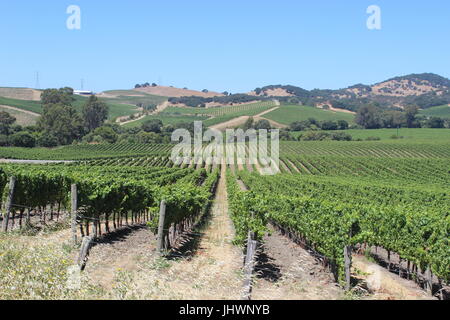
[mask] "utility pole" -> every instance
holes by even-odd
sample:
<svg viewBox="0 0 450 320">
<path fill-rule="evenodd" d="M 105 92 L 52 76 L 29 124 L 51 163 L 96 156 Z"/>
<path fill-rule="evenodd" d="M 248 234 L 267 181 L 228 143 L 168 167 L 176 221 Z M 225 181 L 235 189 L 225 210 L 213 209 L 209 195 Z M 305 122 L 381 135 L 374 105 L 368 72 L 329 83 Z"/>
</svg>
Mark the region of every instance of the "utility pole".
<svg viewBox="0 0 450 320">
<path fill-rule="evenodd" d="M 39 71 L 37 71 L 36 74 L 36 78 L 35 87 L 36 89 L 40 89 L 40 82 L 39 75 Z"/>
</svg>

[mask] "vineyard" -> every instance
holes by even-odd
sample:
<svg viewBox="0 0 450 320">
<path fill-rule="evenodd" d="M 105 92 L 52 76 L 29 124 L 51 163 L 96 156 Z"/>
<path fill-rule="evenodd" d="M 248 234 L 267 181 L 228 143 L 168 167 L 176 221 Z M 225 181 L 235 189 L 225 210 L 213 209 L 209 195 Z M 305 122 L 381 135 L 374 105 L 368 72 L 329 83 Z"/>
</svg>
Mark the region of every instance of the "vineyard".
<svg viewBox="0 0 450 320">
<path fill-rule="evenodd" d="M 280 148 L 280 173 L 273 176 L 260 175 L 263 162 L 239 161 L 233 153 L 234 162 L 213 165 L 193 160 L 178 167 L 169 159 L 173 145 L 118 144 L 104 145 L 77 145 L 54 149 L 35 149 L 1 148 L 1 158 L 57 160 L 71 160 L 71 163 L 34 165 L 2 164 L 0 174 L 3 213 L 2 230 L 17 233 L 35 224 L 50 225 L 55 221 L 67 221 L 73 238 L 80 244 L 83 238 L 95 243 L 133 226 L 146 226 L 158 242 L 154 252 L 180 252 L 189 237 L 210 237 L 194 231 L 208 215 L 215 201 L 213 197 L 220 193 L 228 211 L 222 213 L 232 221 L 234 232 L 229 231 L 233 244 L 245 257 L 242 280 L 246 291 L 253 281 L 258 295 L 258 282 L 252 277 L 253 269 L 267 271 L 260 265 L 261 251 L 274 239 L 294 244 L 319 261 L 323 269 L 320 273 L 328 272 L 347 293 L 354 289 L 358 272 L 353 262 L 358 256 L 371 257 L 392 272 L 441 299 L 448 298 L 450 259 L 450 194 L 450 148 L 445 140 L 391 142 L 282 142 Z M 86 264 L 85 249 L 83 241 L 79 258 Z M 208 245 L 219 249 L 221 245 L 214 242 Z M 238 145 L 249 152 L 248 145 Z M 98 250 L 95 246 L 93 261 Z"/>
</svg>

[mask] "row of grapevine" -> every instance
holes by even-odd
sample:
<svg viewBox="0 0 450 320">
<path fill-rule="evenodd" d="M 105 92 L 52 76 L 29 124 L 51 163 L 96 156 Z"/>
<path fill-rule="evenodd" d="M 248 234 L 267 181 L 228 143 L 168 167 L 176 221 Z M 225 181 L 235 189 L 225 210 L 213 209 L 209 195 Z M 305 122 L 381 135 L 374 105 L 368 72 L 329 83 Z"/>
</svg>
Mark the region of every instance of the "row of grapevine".
<svg viewBox="0 0 450 320">
<path fill-rule="evenodd" d="M 398 181 L 403 183 L 420 183 L 437 184 L 450 186 L 450 181 L 448 175 L 448 170 L 450 163 L 450 159 L 414 159 L 406 158 L 402 159 L 361 157 L 322 156 L 321 156 L 288 156 L 281 159 L 288 167 L 291 173 L 296 174 L 323 176 L 339 176 L 356 177 L 365 179 L 389 181 Z"/>
<path fill-rule="evenodd" d="M 240 209 L 258 213 L 258 218 L 263 217 L 296 234 L 308 241 L 312 247 L 335 262 L 338 267 L 339 275 L 342 281 L 344 264 L 342 252 L 345 246 L 359 244 L 382 247 L 390 251 L 398 253 L 402 259 L 409 261 L 423 271 L 429 268 L 436 276 L 447 282 L 450 278 L 450 254 L 449 250 L 450 228 L 450 199 L 448 193 L 414 188 L 376 185 L 348 180 L 302 178 L 283 175 L 267 177 L 242 172 L 238 175 L 252 191 L 242 192 L 248 200 Z"/>
<path fill-rule="evenodd" d="M 356 157 L 393 158 L 421 158 L 425 159 L 434 158 L 450 158 L 450 151 L 449 144 L 444 142 L 439 141 L 419 142 L 415 141 L 409 142 L 382 142 L 376 141 L 370 142 L 366 141 L 362 142 L 356 141 L 349 142 L 327 141 L 306 141 L 304 142 L 285 142 L 281 143 L 281 155 L 287 156 L 310 155 L 314 155 L 318 156 L 322 155 L 331 156 Z"/>
<path fill-rule="evenodd" d="M 199 210 L 207 203 L 208 193 L 204 187 L 198 185 L 198 181 L 206 179 L 206 173 L 189 169 L 171 168 L 147 168 L 114 166 L 106 167 L 97 167 L 77 165 L 20 166 L 8 165 L 2 167 L 0 178 L 0 188 L 6 197 L 7 176 L 16 176 L 16 186 L 14 190 L 14 208 L 28 208 L 33 210 L 58 204 L 70 211 L 69 199 L 72 184 L 76 184 L 78 190 L 77 194 L 78 202 L 80 231 L 82 235 L 89 234 L 89 227 L 92 221 L 95 227 L 94 232 L 101 231 L 100 227 L 102 219 L 105 223 L 106 233 L 110 231 L 110 221 L 116 227 L 121 226 L 123 218 L 131 217 L 134 222 L 139 221 L 156 219 L 155 214 L 158 210 L 160 202 L 163 198 L 170 203 L 170 214 L 179 217 L 172 222 L 189 217 Z"/>
</svg>

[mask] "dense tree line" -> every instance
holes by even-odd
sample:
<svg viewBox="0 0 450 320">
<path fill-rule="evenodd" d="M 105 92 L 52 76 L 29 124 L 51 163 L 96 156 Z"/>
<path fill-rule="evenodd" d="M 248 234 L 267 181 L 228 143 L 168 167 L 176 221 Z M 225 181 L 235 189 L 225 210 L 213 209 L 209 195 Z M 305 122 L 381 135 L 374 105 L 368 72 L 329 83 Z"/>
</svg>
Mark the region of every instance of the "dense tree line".
<svg viewBox="0 0 450 320">
<path fill-rule="evenodd" d="M 372 105 L 366 105 L 359 109 L 356 115 L 355 122 L 362 127 L 366 129 L 393 128 L 399 128 L 403 127 L 410 128 L 450 128 L 450 120 L 437 117 L 426 117 L 419 114 L 419 108 L 416 106 L 407 106 L 403 111 L 388 110 L 384 110 Z"/>
<path fill-rule="evenodd" d="M 173 132 L 177 129 L 186 129 L 192 133 L 194 132 L 194 122 L 186 122 L 178 123 L 175 125 L 163 125 L 162 121 L 157 119 L 152 119 L 144 122 L 140 127 L 126 128 L 117 124 L 108 123 L 96 129 L 91 133 L 82 138 L 82 142 L 87 143 L 142 143 L 146 144 L 171 143 L 171 137 Z"/>
<path fill-rule="evenodd" d="M 195 96 L 183 97 L 175 97 L 169 98 L 169 102 L 173 104 L 184 104 L 191 107 L 206 107 L 206 103 L 212 103 L 212 102 L 221 104 L 225 105 L 229 104 L 233 104 L 246 103 L 258 100 L 259 101 L 264 101 L 270 99 L 266 97 L 257 97 L 245 94 L 230 94 L 223 96 L 219 96 L 207 98 Z"/>
<path fill-rule="evenodd" d="M 73 89 L 67 87 L 59 89 L 50 89 L 44 90 L 41 96 L 41 100 L 43 112 L 36 125 L 23 128 L 15 124 L 16 119 L 5 112 L 1 113 L 0 118 L 0 145 L 5 146 L 34 147 L 35 146 L 50 147 L 54 147 L 58 145 L 67 145 L 80 140 L 86 135 L 101 127 L 106 120 L 108 115 L 108 106 L 104 103 L 98 100 L 98 98 L 92 95 L 83 107 L 82 114 L 79 114 L 72 105 L 75 100 L 73 96 Z"/>
<path fill-rule="evenodd" d="M 157 85 L 156 83 L 152 83 L 150 86 L 150 83 L 147 82 L 143 84 L 136 84 L 135 86 L 136 90 L 138 88 L 146 88 L 151 86 L 152 87 L 156 87 Z"/>
</svg>

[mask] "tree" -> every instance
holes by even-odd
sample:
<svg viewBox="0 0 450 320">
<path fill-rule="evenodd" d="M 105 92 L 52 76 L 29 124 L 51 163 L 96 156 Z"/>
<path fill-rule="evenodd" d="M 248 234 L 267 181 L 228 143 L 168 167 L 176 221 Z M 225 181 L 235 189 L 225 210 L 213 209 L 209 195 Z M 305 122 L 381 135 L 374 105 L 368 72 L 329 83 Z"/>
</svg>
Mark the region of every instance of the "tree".
<svg viewBox="0 0 450 320">
<path fill-rule="evenodd" d="M 150 144 L 157 144 L 162 142 L 162 136 L 157 134 L 153 132 L 141 132 L 137 135 L 138 141 L 139 143 Z"/>
<path fill-rule="evenodd" d="M 305 130 L 309 128 L 310 124 L 308 121 L 296 121 L 292 123 L 291 122 L 290 127 L 291 131 L 301 131 Z"/>
<path fill-rule="evenodd" d="M 388 110 L 389 111 L 384 111 L 381 115 L 381 117 L 382 127 L 389 128 L 396 128 L 404 126 L 406 124 L 406 120 L 405 113 L 400 111 L 396 111 Z"/>
<path fill-rule="evenodd" d="M 444 123 L 445 125 L 444 119 L 437 117 L 432 117 L 426 121 L 426 126 L 429 128 L 444 128 Z"/>
<path fill-rule="evenodd" d="M 58 144 L 58 139 L 50 133 L 46 132 L 44 132 L 37 138 L 37 142 L 36 140 L 38 146 L 43 147 L 49 148 L 56 147 Z"/>
<path fill-rule="evenodd" d="M 249 117 L 246 121 L 243 126 L 243 130 L 245 131 L 253 128 L 254 126 L 254 119 L 253 117 Z"/>
<path fill-rule="evenodd" d="M 9 145 L 8 136 L 3 134 L 0 134 L 0 147 L 5 147 Z"/>
<path fill-rule="evenodd" d="M 12 135 L 11 134 L 10 141 L 11 145 L 18 147 L 32 148 L 35 147 L 36 143 L 36 139 L 29 133 L 25 132 L 19 132 Z"/>
<path fill-rule="evenodd" d="M 89 100 L 86 103 L 83 107 L 82 113 L 83 117 L 83 122 L 87 132 L 91 132 L 97 128 L 101 127 L 105 121 L 108 117 L 109 108 L 105 103 L 101 101 L 95 96 L 90 96 Z"/>
<path fill-rule="evenodd" d="M 100 136 L 105 142 L 110 143 L 114 143 L 117 141 L 118 137 L 114 130 L 111 127 L 105 126 L 97 128 L 93 131 L 93 135 L 96 136 Z"/>
<path fill-rule="evenodd" d="M 353 139 L 353 137 L 349 134 L 342 132 L 336 132 L 331 134 L 331 140 L 342 141 L 352 141 Z"/>
<path fill-rule="evenodd" d="M 416 106 L 409 106 L 405 108 L 406 124 L 408 128 L 413 128 L 420 127 L 420 125 L 416 120 L 416 115 L 418 114 L 419 108 Z"/>
<path fill-rule="evenodd" d="M 157 109 L 157 105 L 155 104 L 149 104 L 143 107 L 143 108 L 145 111 L 152 112 L 156 110 Z"/>
<path fill-rule="evenodd" d="M 336 122 L 332 121 L 323 121 L 320 125 L 321 129 L 324 130 L 337 130 L 338 128 L 338 124 Z"/>
<path fill-rule="evenodd" d="M 270 122 L 267 120 L 264 119 L 259 121 L 255 123 L 255 129 L 258 130 L 263 129 L 270 130 L 271 128 Z"/>
<path fill-rule="evenodd" d="M 56 89 L 47 89 L 42 92 L 41 97 L 41 101 L 42 105 L 54 104 L 71 105 L 74 100 L 75 100 L 73 96 L 73 89 L 68 87 L 64 87 L 66 88 Z"/>
<path fill-rule="evenodd" d="M 337 125 L 338 123 L 338 129 L 341 130 L 347 130 L 349 127 L 349 123 L 347 121 L 343 120 L 338 120 Z"/>
<path fill-rule="evenodd" d="M 375 106 L 371 105 L 365 105 L 358 110 L 355 121 L 358 124 L 362 126 L 366 129 L 375 129 L 380 128 L 380 115 L 378 110 Z"/>
<path fill-rule="evenodd" d="M 59 145 L 65 145 L 70 144 L 74 141 L 82 137 L 84 132 L 82 119 L 73 107 L 59 104 L 50 104 L 44 106 L 42 115 L 39 119 L 37 125 L 40 131 L 43 131 L 56 137 Z"/>
<path fill-rule="evenodd" d="M 0 134 L 6 135 L 10 134 L 11 129 L 11 125 L 16 121 L 16 118 L 12 116 L 7 112 L 2 111 L 1 113 L 0 111 Z"/>
<path fill-rule="evenodd" d="M 143 131 L 148 132 L 161 133 L 161 128 L 162 130 L 163 125 L 162 121 L 158 119 L 152 119 L 144 122 L 141 127 Z"/>
</svg>

